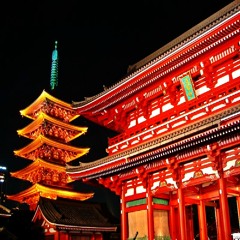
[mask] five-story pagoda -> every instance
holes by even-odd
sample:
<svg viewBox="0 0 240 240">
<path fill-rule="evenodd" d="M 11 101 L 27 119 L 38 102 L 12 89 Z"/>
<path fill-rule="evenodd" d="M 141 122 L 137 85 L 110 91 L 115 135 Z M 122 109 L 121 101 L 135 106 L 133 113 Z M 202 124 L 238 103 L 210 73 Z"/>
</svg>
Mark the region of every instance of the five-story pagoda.
<svg viewBox="0 0 240 240">
<path fill-rule="evenodd" d="M 82 193 L 74 191 L 70 184 L 72 181 L 66 172 L 66 164 L 73 161 L 89 152 L 90 148 L 80 148 L 74 146 L 69 142 L 87 132 L 87 127 L 80 127 L 69 123 L 80 116 L 72 107 L 71 105 L 51 95 L 47 92 L 43 90 L 39 97 L 31 104 L 20 112 L 21 115 L 32 120 L 32 122 L 22 129 L 18 130 L 18 135 L 32 140 L 28 145 L 18 150 L 13 151 L 16 156 L 32 161 L 27 167 L 15 172 L 11 172 L 11 176 L 17 178 L 31 182 L 31 186 L 27 189 L 16 194 L 7 196 L 8 199 L 28 204 L 31 210 L 35 210 L 40 199 L 40 197 L 44 197 L 50 199 L 64 198 L 83 201 L 93 197 L 94 193 Z M 52 61 L 50 83 L 51 91 L 58 85 L 58 60 L 57 41 L 55 41 L 55 48 L 52 53 Z"/>
<path fill-rule="evenodd" d="M 59 197 L 81 200 L 85 200 L 93 197 L 93 193 L 81 193 L 74 191 L 69 187 L 69 183 L 73 181 L 71 179 L 66 173 L 66 164 L 84 155 L 89 152 L 89 148 L 83 148 L 75 147 L 69 144 L 70 141 L 85 133 L 88 129 L 85 127 L 78 127 L 69 123 L 78 116 L 74 110 L 72 110 L 71 105 L 64 102 L 52 96 L 44 90 L 40 96 L 30 105 L 26 108 L 20 111 L 22 116 L 32 119 L 33 121 L 23 129 L 17 131 L 19 135 L 33 140 L 28 145 L 18 150 L 13 151 L 15 155 L 26 159 L 31 160 L 31 164 L 21 170 L 11 173 L 11 176 L 17 178 L 29 181 L 33 184 L 31 187 L 15 195 L 8 196 L 8 199 L 17 201 L 23 203 L 27 203 L 30 207 L 30 209 L 35 209 L 40 197 L 44 197 L 52 199 Z"/>
</svg>

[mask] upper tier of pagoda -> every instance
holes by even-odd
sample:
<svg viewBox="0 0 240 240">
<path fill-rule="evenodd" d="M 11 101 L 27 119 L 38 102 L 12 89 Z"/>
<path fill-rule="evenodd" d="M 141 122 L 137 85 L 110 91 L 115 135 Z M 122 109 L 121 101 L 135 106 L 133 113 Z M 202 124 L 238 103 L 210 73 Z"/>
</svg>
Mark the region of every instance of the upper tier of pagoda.
<svg viewBox="0 0 240 240">
<path fill-rule="evenodd" d="M 37 116 L 42 113 L 42 112 L 50 116 L 60 120 L 64 122 L 70 122 L 79 117 L 78 113 L 72 108 L 71 104 L 69 104 L 54 97 L 49 94 L 44 90 L 43 90 L 41 94 L 34 102 L 24 109 L 20 110 L 20 114 L 31 119 L 35 119 L 39 117 Z"/>
<path fill-rule="evenodd" d="M 34 139 L 41 135 L 54 139 L 58 139 L 63 141 L 64 142 L 69 142 L 87 132 L 87 127 L 83 127 L 75 126 L 71 124 L 61 121 L 45 114 L 46 113 L 40 112 L 42 113 L 39 113 L 36 119 L 27 126 L 24 128 L 17 131 L 20 136 L 23 136 L 27 138 Z"/>
</svg>

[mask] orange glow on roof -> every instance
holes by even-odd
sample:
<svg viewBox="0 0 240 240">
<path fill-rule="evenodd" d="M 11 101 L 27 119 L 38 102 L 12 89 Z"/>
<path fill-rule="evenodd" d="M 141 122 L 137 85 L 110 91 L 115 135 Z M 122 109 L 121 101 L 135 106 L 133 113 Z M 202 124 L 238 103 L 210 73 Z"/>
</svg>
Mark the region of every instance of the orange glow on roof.
<svg viewBox="0 0 240 240">
<path fill-rule="evenodd" d="M 36 160 L 26 167 L 18 171 L 13 172 L 9 173 L 11 174 L 11 177 L 13 177 L 21 179 L 26 180 L 28 174 L 35 173 L 37 169 L 42 168 L 48 168 L 55 171 L 60 172 L 66 173 L 66 167 L 47 162 L 41 159 L 38 159 Z M 73 180 L 68 175 L 67 182 L 68 183 L 73 182 Z"/>
<path fill-rule="evenodd" d="M 48 122 L 60 127 L 63 129 L 79 132 L 76 134 L 68 137 L 70 138 L 66 139 L 65 138 L 66 142 L 68 142 L 86 133 L 88 128 L 87 127 L 83 127 L 75 126 L 71 124 L 63 122 L 54 118 L 49 116 L 42 112 L 43 113 L 39 114 L 37 118 L 23 129 L 17 130 L 17 133 L 22 136 L 33 139 L 36 137 L 30 137 L 30 133 L 36 130 L 45 123 Z"/>
<path fill-rule="evenodd" d="M 38 157 L 35 158 L 34 156 L 28 156 L 26 157 L 26 155 L 36 150 L 42 146 L 44 144 L 54 148 L 63 150 L 71 152 L 75 153 L 74 154 L 74 156 L 71 156 L 67 159 L 68 158 L 64 159 L 66 162 L 69 162 L 78 158 L 88 153 L 90 149 L 91 148 L 81 148 L 68 145 L 63 143 L 59 143 L 50 139 L 46 138 L 45 136 L 39 135 L 36 139 L 26 146 L 21 149 L 17 150 L 14 151 L 14 154 L 21 157 L 30 159 L 32 160 L 36 160 Z"/>
<path fill-rule="evenodd" d="M 49 187 L 41 185 L 42 184 L 34 184 L 29 188 L 16 194 L 12 195 L 7 195 L 7 199 L 17 201 L 22 203 L 24 202 L 28 202 L 27 199 L 31 199 L 31 200 L 35 199 L 35 203 L 37 203 L 41 195 L 41 197 L 43 197 L 51 199 L 57 199 L 58 197 L 71 199 L 75 200 L 84 201 L 93 197 L 95 193 L 89 192 L 91 193 L 82 193 L 74 191 L 67 190 L 54 188 Z"/>
<path fill-rule="evenodd" d="M 35 119 L 32 114 L 33 113 L 40 109 L 43 105 L 43 103 L 49 100 L 57 104 L 62 107 L 71 111 L 75 111 L 72 107 L 72 105 L 56 98 L 47 93 L 44 89 L 41 94 L 34 102 L 24 109 L 22 110 L 20 110 L 20 114 L 31 119 Z M 80 116 L 77 113 L 71 117 L 73 118 L 69 119 L 69 122 Z"/>
</svg>

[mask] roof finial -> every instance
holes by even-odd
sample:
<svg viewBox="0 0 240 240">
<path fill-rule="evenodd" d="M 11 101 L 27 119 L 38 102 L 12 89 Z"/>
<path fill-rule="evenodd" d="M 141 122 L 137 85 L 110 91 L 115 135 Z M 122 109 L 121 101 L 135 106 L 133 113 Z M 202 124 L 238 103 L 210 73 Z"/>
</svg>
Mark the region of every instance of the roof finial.
<svg viewBox="0 0 240 240">
<path fill-rule="evenodd" d="M 58 58 L 57 43 L 59 42 L 55 41 L 55 48 L 52 53 L 52 61 L 51 72 L 50 85 L 52 91 L 57 85 L 58 87 Z"/>
</svg>

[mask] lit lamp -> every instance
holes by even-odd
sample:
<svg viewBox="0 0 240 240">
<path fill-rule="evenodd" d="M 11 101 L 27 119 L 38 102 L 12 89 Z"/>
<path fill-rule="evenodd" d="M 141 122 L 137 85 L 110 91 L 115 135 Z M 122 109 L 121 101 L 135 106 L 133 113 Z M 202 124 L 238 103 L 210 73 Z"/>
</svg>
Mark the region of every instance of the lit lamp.
<svg viewBox="0 0 240 240">
<path fill-rule="evenodd" d="M 4 166 L 0 166 L 0 170 L 2 170 L 6 171 L 8 169 Z"/>
<path fill-rule="evenodd" d="M 4 166 L 0 166 L 0 182 L 1 186 L 0 199 L 0 205 L 2 203 L 3 197 L 3 184 L 5 181 L 5 173 L 4 172 L 8 169 Z"/>
<path fill-rule="evenodd" d="M 0 183 L 3 183 L 5 179 L 5 173 L 4 172 L 8 169 L 4 166 L 0 166 Z"/>
<path fill-rule="evenodd" d="M 4 173 L 0 173 L 0 183 L 3 183 L 5 179 L 5 177 Z"/>
</svg>

